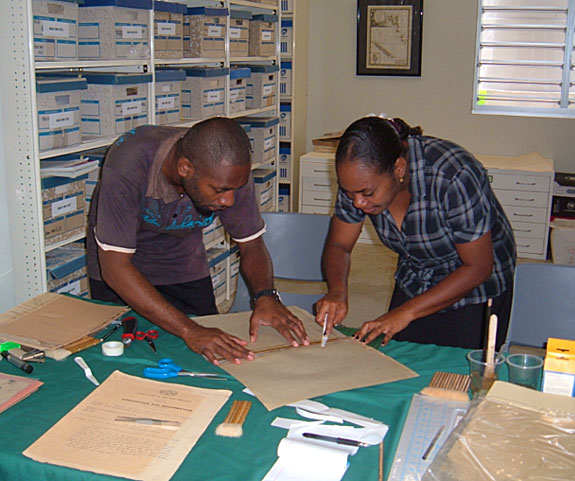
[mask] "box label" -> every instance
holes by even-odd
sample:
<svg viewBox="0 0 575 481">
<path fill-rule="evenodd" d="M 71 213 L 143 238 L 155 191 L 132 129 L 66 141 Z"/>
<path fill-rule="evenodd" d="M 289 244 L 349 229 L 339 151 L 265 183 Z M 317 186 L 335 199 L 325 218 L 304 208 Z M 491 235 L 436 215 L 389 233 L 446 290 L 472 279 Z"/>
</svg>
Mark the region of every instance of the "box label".
<svg viewBox="0 0 575 481">
<path fill-rule="evenodd" d="M 48 115 L 48 121 L 49 129 L 54 129 L 66 127 L 74 125 L 74 111 L 68 111 L 66 112 L 62 112 Z"/>
<path fill-rule="evenodd" d="M 122 104 L 122 110 L 121 108 L 122 114 L 123 116 L 127 116 L 141 113 L 142 111 L 142 102 L 138 101 L 134 101 L 136 102 L 127 102 Z"/>
<path fill-rule="evenodd" d="M 263 30 L 261 34 L 261 39 L 264 43 L 265 42 L 273 41 L 273 32 L 268 30 Z"/>
<path fill-rule="evenodd" d="M 209 25 L 207 31 L 207 36 L 210 37 L 221 37 L 222 35 L 222 28 L 221 26 Z"/>
<path fill-rule="evenodd" d="M 230 27 L 229 32 L 230 39 L 237 39 L 241 38 L 241 29 L 237 27 Z"/>
<path fill-rule="evenodd" d="M 48 21 L 46 20 L 41 22 L 41 30 L 43 35 L 46 36 L 56 37 L 63 38 L 70 38 L 70 33 L 69 24 L 61 22 L 53 21 Z"/>
<path fill-rule="evenodd" d="M 51 206 L 51 212 L 53 218 L 58 217 L 77 210 L 77 201 L 76 197 L 69 198 L 54 202 Z"/>
<path fill-rule="evenodd" d="M 164 92 L 171 92 L 172 90 L 172 85 L 169 83 L 161 86 L 161 91 Z"/>
<path fill-rule="evenodd" d="M 160 97 L 162 98 L 158 98 L 157 105 L 157 109 L 160 110 L 164 110 L 172 108 L 175 106 L 175 98 L 173 97 Z"/>
<path fill-rule="evenodd" d="M 207 94 L 207 101 L 211 103 L 220 101 L 222 92 L 220 91 L 208 91 Z"/>
<path fill-rule="evenodd" d="M 172 35 L 172 36 L 176 35 L 176 24 L 172 22 L 162 22 L 157 24 L 157 33 L 160 35 Z"/>
<path fill-rule="evenodd" d="M 140 39 L 144 38 L 144 34 L 142 26 L 122 26 L 120 31 L 121 33 L 121 38 L 126 39 Z"/>
</svg>

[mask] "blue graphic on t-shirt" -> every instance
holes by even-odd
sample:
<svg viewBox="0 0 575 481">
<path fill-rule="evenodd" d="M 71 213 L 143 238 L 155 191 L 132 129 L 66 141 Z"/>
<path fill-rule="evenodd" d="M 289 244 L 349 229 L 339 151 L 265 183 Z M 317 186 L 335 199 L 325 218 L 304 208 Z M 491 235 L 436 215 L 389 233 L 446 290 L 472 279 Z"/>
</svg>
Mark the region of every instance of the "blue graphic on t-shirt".
<svg viewBox="0 0 575 481">
<path fill-rule="evenodd" d="M 170 231 L 171 230 L 181 230 L 206 227 L 213 222 L 215 215 L 213 212 L 209 217 L 204 217 L 196 213 L 196 218 L 194 218 L 194 212 L 192 204 L 180 205 L 174 209 L 173 206 L 168 206 L 165 204 L 148 200 L 148 205 L 143 209 L 142 218 L 143 221 L 156 227 Z"/>
</svg>

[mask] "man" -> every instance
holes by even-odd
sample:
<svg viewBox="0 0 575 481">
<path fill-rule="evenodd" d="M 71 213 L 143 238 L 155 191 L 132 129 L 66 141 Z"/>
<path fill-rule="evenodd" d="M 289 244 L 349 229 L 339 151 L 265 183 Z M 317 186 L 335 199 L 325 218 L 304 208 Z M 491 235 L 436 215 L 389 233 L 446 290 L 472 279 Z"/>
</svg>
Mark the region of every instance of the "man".
<svg viewBox="0 0 575 481">
<path fill-rule="evenodd" d="M 219 357 L 238 364 L 242 359 L 253 360 L 253 353 L 246 349 L 247 342 L 217 329 L 208 329 L 189 318 L 187 314 L 204 315 L 217 313 L 205 250 L 202 240 L 202 228 L 210 224 L 216 215 L 239 246 L 242 272 L 254 295 L 254 311 L 251 317 L 249 331 L 252 342 L 256 339 L 259 325 L 271 325 L 295 346 L 309 341 L 302 323 L 281 304 L 273 289 L 273 270 L 270 258 L 262 238 L 265 228 L 255 197 L 253 181 L 251 177 L 250 144 L 246 133 L 235 121 L 225 118 L 213 118 L 199 123 L 189 129 L 172 127 L 144 126 L 122 135 L 110 148 L 103 166 L 101 180 L 93 196 L 88 231 L 88 271 L 93 298 L 127 304 L 141 315 L 162 328 L 182 338 L 190 349 L 205 356 L 211 362 L 217 365 Z"/>
</svg>

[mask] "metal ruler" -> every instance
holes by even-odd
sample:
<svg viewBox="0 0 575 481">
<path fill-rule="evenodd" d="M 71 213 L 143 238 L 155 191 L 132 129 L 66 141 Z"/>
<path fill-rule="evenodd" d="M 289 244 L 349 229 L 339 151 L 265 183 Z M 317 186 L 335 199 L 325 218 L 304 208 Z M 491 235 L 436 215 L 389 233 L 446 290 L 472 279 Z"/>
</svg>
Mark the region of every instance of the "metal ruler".
<svg viewBox="0 0 575 481">
<path fill-rule="evenodd" d="M 466 412 L 469 406 L 469 402 L 442 399 L 418 394 L 414 394 L 395 455 L 388 481 L 419 481 L 441 447 L 453 429 Z"/>
</svg>

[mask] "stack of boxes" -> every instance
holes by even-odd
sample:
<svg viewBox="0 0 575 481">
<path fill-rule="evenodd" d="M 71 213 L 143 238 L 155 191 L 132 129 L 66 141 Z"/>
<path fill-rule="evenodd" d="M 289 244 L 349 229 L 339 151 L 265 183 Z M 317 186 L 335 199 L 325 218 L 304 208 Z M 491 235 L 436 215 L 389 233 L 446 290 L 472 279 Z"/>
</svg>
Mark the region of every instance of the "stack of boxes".
<svg viewBox="0 0 575 481">
<path fill-rule="evenodd" d="M 193 7 L 188 9 L 184 18 L 184 56 L 195 58 L 217 58 L 225 56 L 226 18 L 229 14 L 228 9 L 224 8 L 198 7 Z"/>
<path fill-rule="evenodd" d="M 227 261 L 230 255 L 230 251 L 227 249 L 209 249 L 207 252 L 209 268 L 210 268 L 210 275 L 216 300 L 216 304 L 220 304 L 227 296 L 227 273 L 228 275 Z"/>
<path fill-rule="evenodd" d="M 256 197 L 259 201 L 260 211 L 270 211 L 274 209 L 274 200 L 276 196 L 276 176 L 277 174 L 275 169 L 255 169 L 253 172 L 254 181 L 255 185 Z"/>
<path fill-rule="evenodd" d="M 189 68 L 185 69 L 186 77 L 182 87 L 182 114 L 184 119 L 200 119 L 224 114 L 225 110 L 225 82 L 229 72 L 229 68 L 207 67 L 205 68 Z"/>
<path fill-rule="evenodd" d="M 79 20 L 78 37 L 78 55 L 79 59 L 105 60 L 128 59 L 150 59 L 149 31 L 150 11 L 152 7 L 152 0 L 84 0 L 84 4 L 79 8 L 78 16 Z"/>
<path fill-rule="evenodd" d="M 33 14 L 33 34 L 34 56 L 37 61 L 66 61 L 78 58 L 78 4 L 63 0 L 35 0 L 32 4 Z"/>
<path fill-rule="evenodd" d="M 156 58 L 179 58 L 183 57 L 183 21 L 187 8 L 185 4 L 162 1 L 154 1 L 154 54 Z"/>
<path fill-rule="evenodd" d="M 181 100 L 182 94 L 182 85 L 186 78 L 186 74 L 184 70 L 156 70 L 155 75 L 155 105 L 156 123 L 160 125 L 170 124 L 180 122 L 182 118 L 182 104 Z"/>
</svg>

